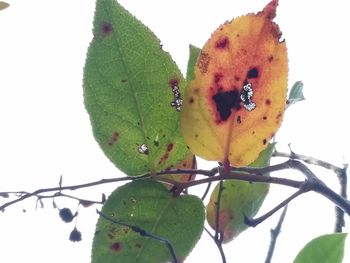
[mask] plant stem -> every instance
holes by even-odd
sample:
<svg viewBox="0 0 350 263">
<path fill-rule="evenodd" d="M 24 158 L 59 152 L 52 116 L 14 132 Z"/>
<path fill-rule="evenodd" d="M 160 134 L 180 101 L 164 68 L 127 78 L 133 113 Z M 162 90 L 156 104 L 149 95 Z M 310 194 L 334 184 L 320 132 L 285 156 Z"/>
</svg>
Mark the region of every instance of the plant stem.
<svg viewBox="0 0 350 263">
<path fill-rule="evenodd" d="M 270 244 L 267 255 L 265 261 L 265 263 L 270 263 L 274 252 L 278 236 L 279 236 L 281 229 L 287 210 L 288 205 L 286 205 L 283 210 L 280 216 L 278 223 L 274 229 L 271 229 L 271 239 Z"/>
</svg>

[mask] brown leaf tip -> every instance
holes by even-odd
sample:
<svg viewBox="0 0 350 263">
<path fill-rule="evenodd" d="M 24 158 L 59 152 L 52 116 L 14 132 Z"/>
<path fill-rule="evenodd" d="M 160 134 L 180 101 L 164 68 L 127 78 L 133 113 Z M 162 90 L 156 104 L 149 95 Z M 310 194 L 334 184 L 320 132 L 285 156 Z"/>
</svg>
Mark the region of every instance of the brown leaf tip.
<svg viewBox="0 0 350 263">
<path fill-rule="evenodd" d="M 276 9 L 278 5 L 278 0 L 272 0 L 271 2 L 264 7 L 263 12 L 266 16 L 268 19 L 272 20 L 276 15 Z"/>
</svg>

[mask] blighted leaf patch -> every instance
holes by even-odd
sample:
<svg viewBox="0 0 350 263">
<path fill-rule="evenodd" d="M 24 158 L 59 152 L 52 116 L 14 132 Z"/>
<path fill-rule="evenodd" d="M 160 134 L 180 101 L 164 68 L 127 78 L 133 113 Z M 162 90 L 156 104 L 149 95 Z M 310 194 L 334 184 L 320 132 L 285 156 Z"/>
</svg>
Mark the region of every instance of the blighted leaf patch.
<svg viewBox="0 0 350 263">
<path fill-rule="evenodd" d="M 188 152 L 187 148 L 179 132 L 179 112 L 182 106 L 182 96 L 186 83 L 179 69 L 169 55 L 160 48 L 160 42 L 151 31 L 114 0 L 97 0 L 93 31 L 94 37 L 89 46 L 84 72 L 84 93 L 85 105 L 90 117 L 94 135 L 102 150 L 115 165 L 126 174 L 132 176 L 139 175 L 149 172 L 157 172 L 184 159 Z M 173 146 L 169 151 L 169 145 Z"/>
<path fill-rule="evenodd" d="M 204 219 L 204 208 L 200 199 L 190 195 L 175 197 L 160 183 L 149 180 L 138 180 L 120 187 L 115 190 L 107 200 L 102 209 L 102 213 L 116 221 L 127 223 L 154 235 L 169 240 L 174 248 L 177 257 L 183 259 L 187 256 L 199 239 L 203 229 Z M 142 236 L 125 225 L 116 224 L 100 217 L 97 223 L 92 252 L 92 263 L 137 262 L 152 262 L 156 263 L 167 262 L 172 259 L 168 249 L 162 242 Z"/>
<path fill-rule="evenodd" d="M 238 167 L 247 165 L 255 160 L 276 132 L 280 126 L 285 108 L 287 85 L 288 61 L 285 42 L 280 40 L 281 34 L 278 26 L 272 20 L 275 16 L 277 1 L 272 1 L 260 12 L 239 17 L 219 27 L 212 35 L 199 54 L 195 68 L 193 80 L 189 84 L 184 97 L 181 114 L 181 130 L 186 142 L 193 153 L 205 159 L 221 161 Z"/>
</svg>

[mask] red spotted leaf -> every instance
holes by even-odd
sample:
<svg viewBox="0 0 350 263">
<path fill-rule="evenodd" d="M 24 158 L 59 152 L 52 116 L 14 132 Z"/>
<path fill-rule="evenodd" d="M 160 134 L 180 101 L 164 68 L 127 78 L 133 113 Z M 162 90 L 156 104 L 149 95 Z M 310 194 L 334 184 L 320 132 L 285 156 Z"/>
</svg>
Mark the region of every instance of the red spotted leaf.
<svg viewBox="0 0 350 263">
<path fill-rule="evenodd" d="M 269 141 L 275 134 L 280 126 L 285 108 L 287 86 L 288 64 L 287 51 L 285 41 L 281 39 L 281 33 L 278 25 L 272 21 L 276 14 L 277 0 L 273 0 L 259 13 L 242 16 L 224 24 L 217 29 L 205 45 L 198 57 L 194 72 L 195 76 L 187 88 L 181 114 L 181 131 L 187 144 L 193 153 L 207 160 L 223 161 L 237 167 L 248 165 L 256 159 L 261 151 L 267 147 Z"/>
</svg>

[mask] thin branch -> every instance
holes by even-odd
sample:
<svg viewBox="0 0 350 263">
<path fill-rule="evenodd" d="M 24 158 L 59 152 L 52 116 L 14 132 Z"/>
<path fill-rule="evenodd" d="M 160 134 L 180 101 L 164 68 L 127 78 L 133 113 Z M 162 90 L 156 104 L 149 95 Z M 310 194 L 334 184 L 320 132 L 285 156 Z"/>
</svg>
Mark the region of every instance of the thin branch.
<svg viewBox="0 0 350 263">
<path fill-rule="evenodd" d="M 148 237 L 155 240 L 159 241 L 165 244 L 166 244 L 167 247 L 174 263 L 178 263 L 179 262 L 177 259 L 174 248 L 173 247 L 170 240 L 166 239 L 167 238 L 160 237 L 148 232 L 141 228 L 135 225 L 119 221 L 113 219 L 101 212 L 97 210 L 95 211 L 103 218 L 113 223 L 124 226 L 128 227 L 141 236 Z"/>
<path fill-rule="evenodd" d="M 277 239 L 281 231 L 281 228 L 287 211 L 287 207 L 289 206 L 286 205 L 283 210 L 280 216 L 278 223 L 274 229 L 271 229 L 271 239 L 270 244 L 267 255 L 265 261 L 265 263 L 270 263 L 274 252 Z"/>
<path fill-rule="evenodd" d="M 292 168 L 298 170 L 304 174 L 307 178 L 306 182 L 311 186 L 310 191 L 318 192 L 333 202 L 338 206 L 343 209 L 346 213 L 350 215 L 350 202 L 345 198 L 336 193 L 328 187 L 309 170 L 307 166 L 296 160 L 289 160 L 283 163 L 262 168 L 231 168 L 230 173 L 223 173 L 222 167 L 214 168 L 210 170 L 180 169 L 163 171 L 156 174 L 157 175 L 146 174 L 142 176 L 134 177 L 129 176 L 120 178 L 104 179 L 84 184 L 40 189 L 31 193 L 25 194 L 14 200 L 8 202 L 0 206 L 0 211 L 3 211 L 6 207 L 42 193 L 47 192 L 70 190 L 76 190 L 81 188 L 85 188 L 103 184 L 125 181 L 135 180 L 147 178 L 152 178 L 162 182 L 172 183 L 181 193 L 182 190 L 193 186 L 216 181 L 227 180 L 241 180 L 251 182 L 258 182 L 278 184 L 296 188 L 299 189 L 305 184 L 305 181 L 297 181 L 284 178 L 268 176 L 261 176 L 261 175 Z M 207 178 L 199 179 L 187 182 L 180 182 L 161 176 L 164 174 L 182 174 L 185 173 L 193 173 L 202 174 L 208 176 Z M 5 195 L 9 192 L 1 192 L 0 195 Z M 216 176 L 212 176 L 218 172 L 219 170 L 220 174 Z"/>
<path fill-rule="evenodd" d="M 290 203 L 293 200 L 300 195 L 308 191 L 304 189 L 299 189 L 299 190 L 283 201 L 278 205 L 268 212 L 262 216 L 258 217 L 259 218 L 251 219 L 246 217 L 245 216 L 244 221 L 246 225 L 254 227 L 261 223 L 271 216 L 280 209 L 284 207 Z"/>
<path fill-rule="evenodd" d="M 338 179 L 340 186 L 340 195 L 344 198 L 346 199 L 347 197 L 347 170 L 348 166 L 346 163 L 343 168 L 341 173 L 337 174 L 338 175 Z M 336 205 L 335 210 L 336 217 L 335 228 L 334 232 L 342 232 L 344 225 L 345 227 L 344 211 L 338 207 Z"/>
<path fill-rule="evenodd" d="M 296 160 L 300 160 L 306 163 L 316 165 L 332 171 L 336 173 L 340 186 L 340 194 L 343 198 L 347 199 L 347 169 L 348 165 L 344 164 L 342 168 L 328 162 L 315 158 L 295 153 L 290 149 L 290 153 L 286 153 L 275 151 L 272 156 L 279 157 L 284 157 Z M 344 215 L 344 211 L 337 206 L 335 208 L 336 219 L 335 226 L 335 232 L 342 232 L 342 229 L 345 225 Z"/>
<path fill-rule="evenodd" d="M 202 201 L 204 201 L 204 200 L 208 194 L 210 190 L 212 183 L 208 183 L 206 188 L 201 198 Z"/>
<path fill-rule="evenodd" d="M 210 237 L 211 237 L 218 249 L 222 260 L 222 263 L 226 263 L 226 257 L 222 246 L 222 242 L 218 242 L 215 240 L 215 236 L 212 234 L 210 232 L 205 226 L 204 229 Z"/>
<path fill-rule="evenodd" d="M 307 156 L 295 153 L 296 152 L 290 151 L 290 153 L 278 152 L 280 151 L 274 151 L 272 155 L 274 157 L 285 157 L 290 159 L 299 160 L 300 160 L 306 163 L 316 165 L 332 171 L 336 173 L 337 174 L 341 174 L 343 170 L 342 168 L 325 161 L 312 157 Z"/>
<path fill-rule="evenodd" d="M 101 179 L 101 180 L 83 184 L 66 186 L 62 186 L 49 188 L 45 188 L 39 189 L 31 193 L 20 191 L 20 193 L 25 193 L 18 198 L 8 202 L 0 206 L 0 211 L 4 211 L 5 208 L 9 206 L 22 201 L 31 197 L 40 195 L 41 193 L 52 192 L 59 192 L 65 190 L 75 190 L 83 188 L 86 188 L 99 185 L 117 182 L 132 180 L 143 178 L 150 177 L 150 174 L 146 174 L 146 175 L 138 177 L 125 177 L 117 178 L 105 179 Z M 4 193 L 9 193 L 7 192 L 1 192 Z"/>
</svg>

